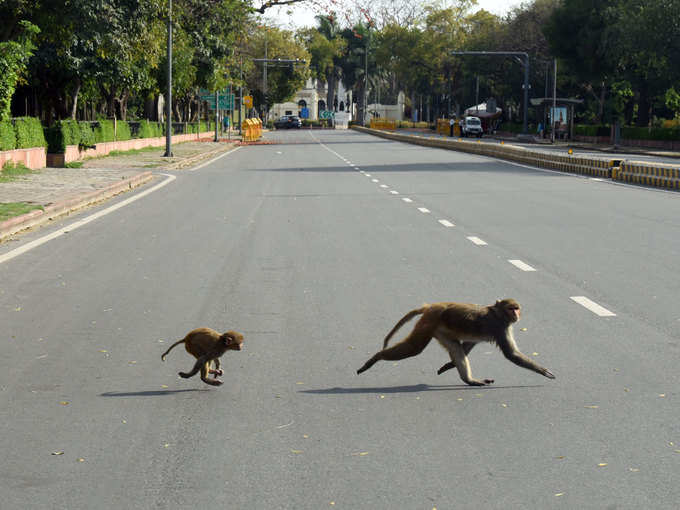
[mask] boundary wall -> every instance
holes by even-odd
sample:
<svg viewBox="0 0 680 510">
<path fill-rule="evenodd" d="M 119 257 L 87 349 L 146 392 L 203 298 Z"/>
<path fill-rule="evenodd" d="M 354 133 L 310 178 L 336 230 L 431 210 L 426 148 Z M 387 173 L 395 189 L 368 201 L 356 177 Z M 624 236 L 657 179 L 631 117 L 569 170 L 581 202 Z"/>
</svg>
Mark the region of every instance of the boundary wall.
<svg viewBox="0 0 680 510">
<path fill-rule="evenodd" d="M 594 158 L 535 151 L 524 147 L 495 142 L 472 141 L 454 138 L 431 138 L 415 135 L 408 135 L 383 131 L 353 125 L 353 129 L 387 139 L 425 146 L 465 152 L 507 160 L 543 168 L 636 184 L 676 190 L 680 190 L 680 165 L 652 163 L 606 158 Z"/>
</svg>

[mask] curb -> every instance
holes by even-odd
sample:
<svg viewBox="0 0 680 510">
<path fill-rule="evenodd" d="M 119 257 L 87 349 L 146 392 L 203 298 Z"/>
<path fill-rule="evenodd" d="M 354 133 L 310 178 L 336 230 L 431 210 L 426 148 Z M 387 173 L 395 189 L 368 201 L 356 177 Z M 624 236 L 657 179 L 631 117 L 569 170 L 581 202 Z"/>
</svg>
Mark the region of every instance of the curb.
<svg viewBox="0 0 680 510">
<path fill-rule="evenodd" d="M 153 175 L 151 171 L 144 171 L 139 174 L 114 183 L 104 188 L 46 206 L 43 210 L 35 210 L 25 214 L 11 218 L 0 223 L 0 240 L 26 229 L 39 225 L 76 210 L 142 185 L 152 179 Z"/>
</svg>

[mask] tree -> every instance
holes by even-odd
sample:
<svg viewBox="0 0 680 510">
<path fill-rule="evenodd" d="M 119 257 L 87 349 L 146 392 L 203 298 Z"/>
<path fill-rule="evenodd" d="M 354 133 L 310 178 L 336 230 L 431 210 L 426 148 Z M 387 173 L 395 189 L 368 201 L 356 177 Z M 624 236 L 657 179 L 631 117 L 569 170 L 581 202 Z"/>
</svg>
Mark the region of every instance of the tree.
<svg viewBox="0 0 680 510">
<path fill-rule="evenodd" d="M 33 43 L 33 38 L 39 32 L 39 28 L 27 21 L 20 21 L 19 24 L 23 31 L 16 34 L 17 40 L 4 41 L 0 43 L 0 121 L 9 118 L 11 100 L 17 84 L 22 77 L 29 59 L 35 47 Z"/>
</svg>

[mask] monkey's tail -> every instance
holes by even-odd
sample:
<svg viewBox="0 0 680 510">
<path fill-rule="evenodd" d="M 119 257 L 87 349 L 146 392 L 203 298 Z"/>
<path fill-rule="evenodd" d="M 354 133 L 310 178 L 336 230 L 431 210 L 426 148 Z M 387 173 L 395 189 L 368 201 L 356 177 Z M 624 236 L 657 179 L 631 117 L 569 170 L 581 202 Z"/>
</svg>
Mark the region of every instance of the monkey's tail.
<svg viewBox="0 0 680 510">
<path fill-rule="evenodd" d="M 183 339 L 178 341 L 169 347 L 167 351 L 161 356 L 162 361 L 165 361 L 165 359 L 168 353 L 176 346 L 180 344 L 185 342 L 185 339 Z"/>
<path fill-rule="evenodd" d="M 383 348 L 384 350 L 387 346 L 391 337 L 406 323 L 410 320 L 417 315 L 423 314 L 427 307 L 426 305 L 418 309 L 415 309 L 407 313 L 393 328 L 387 335 L 384 340 Z"/>
</svg>

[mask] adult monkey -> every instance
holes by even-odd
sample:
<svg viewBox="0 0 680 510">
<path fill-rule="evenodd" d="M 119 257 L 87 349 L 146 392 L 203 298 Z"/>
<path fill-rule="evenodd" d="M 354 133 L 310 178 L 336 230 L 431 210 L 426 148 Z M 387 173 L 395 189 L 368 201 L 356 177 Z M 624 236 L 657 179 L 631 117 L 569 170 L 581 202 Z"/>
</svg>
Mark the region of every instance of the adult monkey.
<svg viewBox="0 0 680 510">
<path fill-rule="evenodd" d="M 512 325 L 520 319 L 520 305 L 513 299 L 505 299 L 488 306 L 482 306 L 464 303 L 446 302 L 430 304 L 408 312 L 394 327 L 385 338 L 382 350 L 369 359 L 356 373 L 361 374 L 380 360 L 400 360 L 420 354 L 434 336 L 449 353 L 452 361 L 443 365 L 438 371 L 438 375 L 456 366 L 462 380 L 469 385 L 481 386 L 493 383 L 492 379 L 479 380 L 472 378 L 469 361 L 467 355 L 478 342 L 494 342 L 502 351 L 506 358 L 519 366 L 532 370 L 551 379 L 556 378 L 550 371 L 542 367 L 518 350 L 512 331 Z M 393 334 L 416 315 L 422 315 L 409 335 L 400 342 L 388 348 L 388 343 Z"/>
<path fill-rule="evenodd" d="M 213 378 L 209 378 L 207 374 L 213 374 L 219 376 L 223 375 L 219 358 L 228 350 L 241 350 L 244 339 L 242 334 L 234 331 L 228 331 L 222 334 L 209 328 L 197 328 L 188 333 L 184 338 L 171 345 L 161 358 L 164 362 L 167 354 L 177 345 L 184 343 L 187 351 L 197 359 L 192 370 L 188 373 L 178 372 L 182 378 L 190 378 L 200 371 L 201 380 L 207 384 L 217 386 L 223 384 L 223 381 Z M 210 368 L 211 361 L 216 368 Z"/>
</svg>

